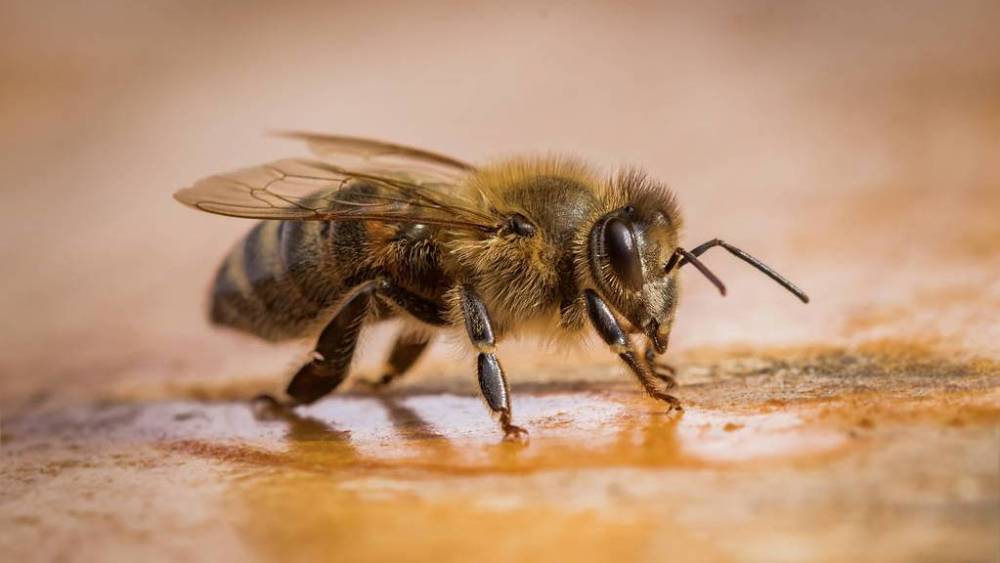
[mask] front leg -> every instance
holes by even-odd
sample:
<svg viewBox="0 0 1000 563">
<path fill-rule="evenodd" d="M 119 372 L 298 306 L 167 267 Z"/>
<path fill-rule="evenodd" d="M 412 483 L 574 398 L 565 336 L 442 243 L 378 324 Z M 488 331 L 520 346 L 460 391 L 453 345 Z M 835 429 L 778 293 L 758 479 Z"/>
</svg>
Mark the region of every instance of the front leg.
<svg viewBox="0 0 1000 563">
<path fill-rule="evenodd" d="M 461 300 L 461 309 L 467 333 L 472 343 L 480 352 L 477 359 L 479 385 L 488 405 L 493 412 L 499 414 L 501 426 L 505 434 L 505 441 L 527 441 L 527 431 L 511 423 L 511 408 L 509 388 L 503 371 L 495 355 L 495 339 L 490 318 L 485 305 L 480 298 L 471 288 L 463 287 L 460 292 Z"/>
<path fill-rule="evenodd" d="M 671 389 L 677 386 L 675 378 L 676 370 L 673 366 L 665 362 L 658 360 L 656 352 L 652 344 L 648 344 L 644 354 L 647 368 L 654 377 L 664 382 L 667 389 Z"/>
<path fill-rule="evenodd" d="M 607 305 L 593 290 L 587 289 L 585 293 L 588 315 L 593 325 L 603 340 L 608 344 L 612 351 L 618 354 L 639 380 L 647 394 L 656 399 L 666 402 L 670 405 L 668 412 L 675 410 L 683 410 L 678 399 L 657 388 L 655 381 L 658 377 L 654 374 L 645 361 L 637 356 L 632 344 Z"/>
</svg>

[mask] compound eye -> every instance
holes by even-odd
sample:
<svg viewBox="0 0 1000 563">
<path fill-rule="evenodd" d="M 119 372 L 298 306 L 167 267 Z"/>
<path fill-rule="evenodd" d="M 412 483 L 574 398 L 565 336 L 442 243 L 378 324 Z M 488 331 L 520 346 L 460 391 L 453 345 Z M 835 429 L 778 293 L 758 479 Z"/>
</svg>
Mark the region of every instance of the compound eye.
<svg viewBox="0 0 1000 563">
<path fill-rule="evenodd" d="M 604 248 L 609 260 L 612 269 L 625 287 L 634 291 L 639 290 L 643 284 L 642 268 L 636 241 L 631 229 L 627 223 L 619 219 L 609 219 L 605 226 L 604 233 Z"/>
</svg>

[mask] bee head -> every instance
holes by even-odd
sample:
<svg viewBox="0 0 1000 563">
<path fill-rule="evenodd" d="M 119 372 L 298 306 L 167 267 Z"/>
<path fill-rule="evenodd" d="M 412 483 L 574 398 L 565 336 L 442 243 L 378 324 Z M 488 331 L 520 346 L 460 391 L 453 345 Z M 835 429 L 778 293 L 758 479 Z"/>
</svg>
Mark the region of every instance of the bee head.
<svg viewBox="0 0 1000 563">
<path fill-rule="evenodd" d="M 630 332 L 645 334 L 658 354 L 665 352 L 679 293 L 677 273 L 682 266 L 690 264 L 696 269 L 725 296 L 727 287 L 697 257 L 717 245 L 761 272 L 805 303 L 809 303 L 809 296 L 792 282 L 750 254 L 720 239 L 713 239 L 688 251 L 679 246 L 680 214 L 670 191 L 636 171 L 626 171 L 612 181 L 589 231 L 586 254 L 592 280 L 608 304 L 631 325 Z"/>
<path fill-rule="evenodd" d="M 604 209 L 610 209 L 594 221 L 588 237 L 588 260 L 592 277 L 597 288 L 611 307 L 631 324 L 630 332 L 643 332 L 659 352 L 664 352 L 678 298 L 676 268 L 667 266 L 677 250 L 681 219 L 671 191 L 636 171 L 628 171 L 617 176 L 611 183 Z"/>
</svg>

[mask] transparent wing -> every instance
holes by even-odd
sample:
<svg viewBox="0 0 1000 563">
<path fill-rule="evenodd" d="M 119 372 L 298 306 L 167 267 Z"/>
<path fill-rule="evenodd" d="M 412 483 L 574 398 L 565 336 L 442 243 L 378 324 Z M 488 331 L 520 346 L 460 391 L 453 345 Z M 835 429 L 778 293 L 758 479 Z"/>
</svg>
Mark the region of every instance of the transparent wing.
<svg viewBox="0 0 1000 563">
<path fill-rule="evenodd" d="M 403 179 L 416 184 L 438 183 L 443 184 L 457 184 L 467 175 L 475 171 L 475 167 L 452 157 L 413 147 L 369 139 L 348 136 L 326 135 L 294 131 L 277 133 L 283 137 L 304 141 L 312 153 L 323 161 L 336 166 L 358 171 L 371 172 Z"/>
<path fill-rule="evenodd" d="M 294 159 L 289 159 L 206 178 L 175 193 L 175 198 L 182 203 L 204 211 L 229 216 L 258 219 L 349 220 L 432 224 L 455 228 L 488 232 L 496 229 L 497 218 L 479 209 L 474 202 L 464 200 L 453 185 L 437 183 L 421 185 L 374 173 L 350 171 L 324 162 Z M 368 190 L 346 190 L 359 181 L 375 188 Z"/>
</svg>

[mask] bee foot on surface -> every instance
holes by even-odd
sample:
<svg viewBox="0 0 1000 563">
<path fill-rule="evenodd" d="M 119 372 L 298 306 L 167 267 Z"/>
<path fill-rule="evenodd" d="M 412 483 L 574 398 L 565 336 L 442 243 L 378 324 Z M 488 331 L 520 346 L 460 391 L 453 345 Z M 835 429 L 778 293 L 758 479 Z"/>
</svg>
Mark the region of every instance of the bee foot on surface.
<svg viewBox="0 0 1000 563">
<path fill-rule="evenodd" d="M 280 419 L 287 415 L 289 405 L 284 404 L 269 394 L 260 394 L 250 400 L 250 406 L 254 417 L 258 420 L 267 421 Z"/>
<path fill-rule="evenodd" d="M 529 441 L 529 433 L 524 428 L 514 425 L 509 425 L 504 428 L 505 435 L 504 435 L 503 441 L 507 443 L 513 443 L 523 445 L 527 445 Z"/>
<path fill-rule="evenodd" d="M 653 391 L 649 394 L 655 399 L 668 403 L 669 407 L 667 412 L 669 413 L 674 411 L 683 412 L 683 408 L 679 399 L 671 395 L 657 391 Z"/>
</svg>

